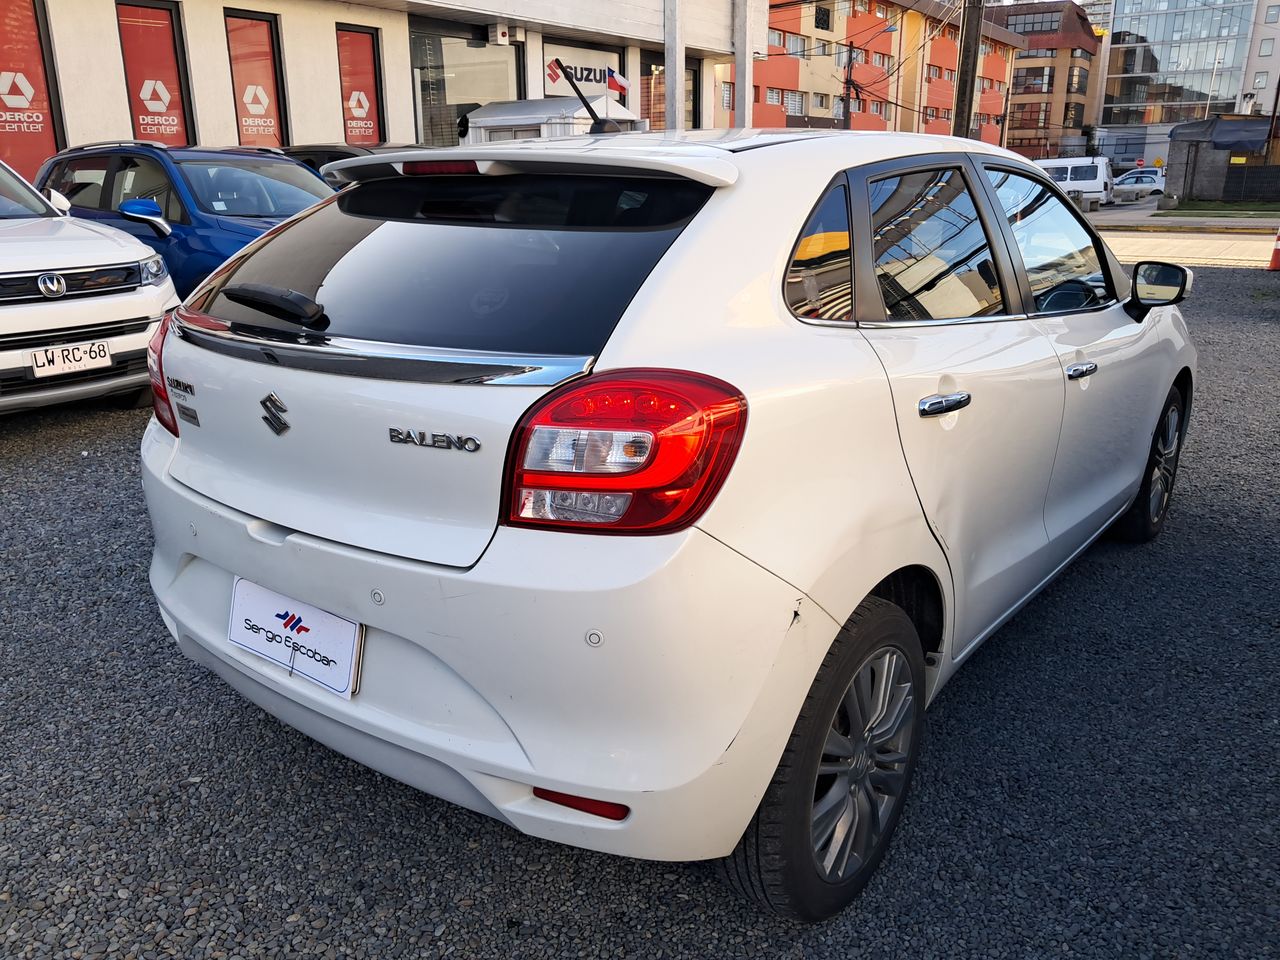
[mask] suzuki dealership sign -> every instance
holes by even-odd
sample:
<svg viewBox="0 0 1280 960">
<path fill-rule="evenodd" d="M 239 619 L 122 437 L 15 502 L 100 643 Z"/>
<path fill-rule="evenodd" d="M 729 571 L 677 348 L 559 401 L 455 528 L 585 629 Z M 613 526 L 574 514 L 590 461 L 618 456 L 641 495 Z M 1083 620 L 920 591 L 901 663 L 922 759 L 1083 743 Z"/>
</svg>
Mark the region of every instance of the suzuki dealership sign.
<svg viewBox="0 0 1280 960">
<path fill-rule="evenodd" d="M 337 32 L 338 56 L 345 141 L 349 144 L 378 144 L 384 139 L 377 95 L 378 87 L 378 66 L 374 35 L 370 32 L 339 28 Z"/>
<path fill-rule="evenodd" d="M 554 61 L 558 58 L 586 97 L 598 97 L 607 93 L 618 101 L 620 93 L 608 89 L 608 70 L 621 71 L 620 57 L 616 52 L 612 52 L 546 43 L 544 47 L 544 92 L 546 96 L 574 96 L 573 88 Z"/>
<path fill-rule="evenodd" d="M 276 55 L 274 22 L 267 20 L 227 14 L 226 24 L 240 145 L 280 147 L 285 145 L 279 98 L 280 87 L 276 73 Z"/>
<path fill-rule="evenodd" d="M 52 115 L 52 109 L 35 11 L 32 0 L 0 0 L 0 157 L 29 179 L 33 177 L 44 159 L 57 151 Z"/>
<path fill-rule="evenodd" d="M 158 141 L 171 146 L 182 146 L 188 144 L 187 117 L 181 94 L 182 88 L 172 12 L 168 9 L 119 4 L 116 8 L 134 133 L 138 138 Z"/>
</svg>

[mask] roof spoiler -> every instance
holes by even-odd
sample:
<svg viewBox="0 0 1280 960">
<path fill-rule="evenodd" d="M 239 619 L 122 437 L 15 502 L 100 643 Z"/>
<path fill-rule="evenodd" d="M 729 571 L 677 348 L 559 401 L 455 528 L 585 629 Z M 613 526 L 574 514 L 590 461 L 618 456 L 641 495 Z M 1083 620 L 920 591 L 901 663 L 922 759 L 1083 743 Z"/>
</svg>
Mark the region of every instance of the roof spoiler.
<svg viewBox="0 0 1280 960">
<path fill-rule="evenodd" d="M 736 165 L 718 156 L 685 148 L 666 152 L 618 149 L 594 149 L 580 141 L 576 145 L 560 147 L 508 147 L 484 146 L 431 149 L 425 148 L 345 159 L 327 164 L 322 168 L 326 179 L 338 186 L 369 180 L 405 176 L 404 163 L 418 161 L 446 162 L 453 161 L 474 161 L 479 175 L 499 176 L 520 173 L 579 174 L 626 174 L 689 179 L 713 187 L 731 186 L 738 179 L 739 171 Z M 618 136 L 610 136 L 611 145 L 619 143 Z"/>
</svg>

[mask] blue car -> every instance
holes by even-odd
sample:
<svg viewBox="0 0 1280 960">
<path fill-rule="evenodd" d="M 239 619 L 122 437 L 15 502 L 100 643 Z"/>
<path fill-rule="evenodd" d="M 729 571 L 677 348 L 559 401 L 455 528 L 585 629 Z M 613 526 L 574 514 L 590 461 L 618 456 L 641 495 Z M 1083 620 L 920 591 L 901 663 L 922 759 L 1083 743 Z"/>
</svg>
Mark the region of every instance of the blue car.
<svg viewBox="0 0 1280 960">
<path fill-rule="evenodd" d="M 37 174 L 36 185 L 42 192 L 56 191 L 70 200 L 72 216 L 104 222 L 138 237 L 164 257 L 179 296 L 184 296 L 226 259 L 263 232 L 334 192 L 313 170 L 277 152 L 244 148 L 169 147 L 146 141 L 123 141 L 67 148 L 46 161 Z"/>
</svg>

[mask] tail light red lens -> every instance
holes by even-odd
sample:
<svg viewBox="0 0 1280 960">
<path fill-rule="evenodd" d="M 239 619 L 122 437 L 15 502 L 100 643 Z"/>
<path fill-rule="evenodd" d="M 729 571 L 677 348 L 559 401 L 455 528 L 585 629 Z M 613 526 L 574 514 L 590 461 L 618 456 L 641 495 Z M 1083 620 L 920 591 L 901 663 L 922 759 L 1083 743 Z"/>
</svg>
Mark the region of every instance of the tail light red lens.
<svg viewBox="0 0 1280 960">
<path fill-rule="evenodd" d="M 171 324 L 171 313 L 166 313 L 149 342 L 147 349 L 147 362 L 153 396 L 153 411 L 157 421 L 175 437 L 179 435 L 177 420 L 171 403 L 163 371 L 162 355 L 165 339 Z"/>
<path fill-rule="evenodd" d="M 425 175 L 457 175 L 478 174 L 478 164 L 472 160 L 446 161 L 407 161 L 402 165 L 403 173 L 410 176 Z"/>
<path fill-rule="evenodd" d="M 629 815 L 630 809 L 625 805 L 607 801 L 597 800 L 535 787 L 533 791 L 534 796 L 546 801 L 614 821 L 622 821 Z"/>
<path fill-rule="evenodd" d="M 742 394 L 726 382 L 684 371 L 638 369 L 613 371 L 570 384 L 543 397 L 527 414 L 518 428 L 508 465 L 506 524 L 522 526 L 638 534 L 671 532 L 693 524 L 714 499 L 734 462 L 746 426 L 747 404 Z"/>
</svg>

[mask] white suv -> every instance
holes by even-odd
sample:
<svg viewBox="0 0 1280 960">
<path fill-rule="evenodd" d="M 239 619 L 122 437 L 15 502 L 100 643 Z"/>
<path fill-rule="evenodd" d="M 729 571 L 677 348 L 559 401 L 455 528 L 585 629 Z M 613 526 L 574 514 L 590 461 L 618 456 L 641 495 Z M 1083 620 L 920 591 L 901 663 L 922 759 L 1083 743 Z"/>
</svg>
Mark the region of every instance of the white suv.
<svg viewBox="0 0 1280 960">
<path fill-rule="evenodd" d="M 1197 360 L 1176 306 L 1191 278 L 1180 266 L 1140 264 L 1133 285 L 1096 235 L 1040 169 L 1007 151 L 953 137 L 793 132 L 585 138 L 373 156 L 331 166 L 351 186 L 235 255 L 182 305 L 151 343 L 156 415 L 142 444 L 144 486 L 156 536 L 150 582 L 181 649 L 286 723 L 391 776 L 541 837 L 616 854 L 666 860 L 720 859 L 738 887 L 773 910 L 811 920 L 837 912 L 864 884 L 890 841 L 919 751 L 924 707 L 968 655 L 1105 529 L 1146 541 L 1165 525 Z"/>
<path fill-rule="evenodd" d="M 148 388 L 146 346 L 165 312 L 179 302 L 162 258 L 144 244 L 120 230 L 63 215 L 70 205 L 58 194 L 51 205 L 8 166 L 0 162 L 0 413 L 65 401 L 115 394 L 142 395 Z"/>
</svg>

